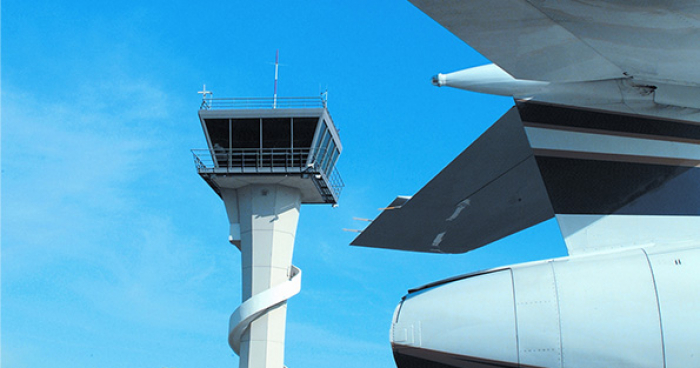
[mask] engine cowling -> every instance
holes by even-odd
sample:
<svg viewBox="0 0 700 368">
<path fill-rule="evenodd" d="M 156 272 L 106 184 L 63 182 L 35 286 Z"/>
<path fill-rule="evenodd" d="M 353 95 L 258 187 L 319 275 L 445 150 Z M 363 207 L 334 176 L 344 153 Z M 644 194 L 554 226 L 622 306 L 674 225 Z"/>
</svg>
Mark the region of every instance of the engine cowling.
<svg viewBox="0 0 700 368">
<path fill-rule="evenodd" d="M 687 287 L 700 280 L 691 265 L 700 260 L 700 253 L 697 249 L 653 254 L 641 249 L 618 253 L 565 258 L 503 268 L 429 285 L 410 292 L 397 307 L 391 332 L 391 339 L 398 368 L 427 367 L 643 367 L 664 367 L 664 355 L 667 367 L 698 366 L 698 357 L 693 352 L 700 343 L 697 332 L 690 336 L 687 324 L 697 327 L 700 323 L 696 308 L 700 299 L 697 292 L 688 292 Z M 665 307 L 674 311 L 672 315 L 662 313 Z M 685 322 L 679 321 L 676 315 L 682 315 Z"/>
</svg>

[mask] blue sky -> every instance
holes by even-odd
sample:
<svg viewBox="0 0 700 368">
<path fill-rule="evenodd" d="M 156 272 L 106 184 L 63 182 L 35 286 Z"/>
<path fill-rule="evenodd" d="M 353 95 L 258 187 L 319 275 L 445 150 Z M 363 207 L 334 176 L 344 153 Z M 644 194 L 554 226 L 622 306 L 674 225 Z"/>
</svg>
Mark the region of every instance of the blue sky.
<svg viewBox="0 0 700 368">
<path fill-rule="evenodd" d="M 206 146 L 196 114 L 203 83 L 219 97 L 268 96 L 272 95 L 275 50 L 279 49 L 281 62 L 279 92 L 281 96 L 313 96 L 328 88 L 330 111 L 340 130 L 344 151 L 337 165 L 346 185 L 339 206 L 303 206 L 293 262 L 304 271 L 301 293 L 289 301 L 286 362 L 288 367 L 394 367 L 388 337 L 392 311 L 407 289 L 443 278 L 496 266 L 566 254 L 557 226 L 551 221 L 465 255 L 433 255 L 349 247 L 354 235 L 340 229 L 364 227 L 352 217 L 374 218 L 396 195 L 412 195 L 513 105 L 511 99 L 431 86 L 430 76 L 489 62 L 406 1 L 358 2 L 302 1 L 150 2 L 27 1 L 5 0 L 2 5 L 2 237 L 1 362 L 3 367 L 237 367 L 238 360 L 226 343 L 228 317 L 240 303 L 240 254 L 227 240 L 228 225 L 222 202 L 195 172 L 190 150 Z"/>
</svg>

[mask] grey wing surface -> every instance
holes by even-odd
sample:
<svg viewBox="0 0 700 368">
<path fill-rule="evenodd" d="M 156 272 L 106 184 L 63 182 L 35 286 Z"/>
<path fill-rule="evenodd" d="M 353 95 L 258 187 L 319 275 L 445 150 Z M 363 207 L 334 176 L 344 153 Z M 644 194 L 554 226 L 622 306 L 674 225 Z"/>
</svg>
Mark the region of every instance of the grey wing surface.
<svg viewBox="0 0 700 368">
<path fill-rule="evenodd" d="M 400 197 L 395 200 L 353 241 L 351 245 L 425 252 L 448 253 L 462 253 L 482 246 L 550 218 L 554 215 L 532 151 L 523 130 L 516 107 L 512 109 L 409 200 Z"/>
<path fill-rule="evenodd" d="M 438 1 L 434 0 L 410 0 L 414 5 L 517 79 L 566 82 L 571 81 L 589 81 L 633 77 L 646 80 L 679 81 L 692 84 L 700 83 L 700 70 L 693 61 L 700 59 L 700 4 L 694 1 L 682 0 L 660 2 L 547 0 L 543 1 L 504 0 Z"/>
</svg>

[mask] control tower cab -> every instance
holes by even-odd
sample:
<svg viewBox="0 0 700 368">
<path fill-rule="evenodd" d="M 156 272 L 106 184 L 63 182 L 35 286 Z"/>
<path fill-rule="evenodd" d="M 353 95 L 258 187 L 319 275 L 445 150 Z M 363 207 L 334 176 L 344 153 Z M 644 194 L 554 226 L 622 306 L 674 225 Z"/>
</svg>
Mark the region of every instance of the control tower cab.
<svg viewBox="0 0 700 368">
<path fill-rule="evenodd" d="M 276 108 L 271 108 L 271 99 L 210 99 L 198 113 L 209 148 L 205 150 L 193 150 L 198 172 L 217 193 L 221 195 L 221 188 L 239 188 L 251 184 L 277 184 L 300 188 L 302 203 L 336 204 L 343 184 L 334 167 L 342 150 L 337 130 L 323 100 L 319 98 L 277 98 Z"/>
</svg>

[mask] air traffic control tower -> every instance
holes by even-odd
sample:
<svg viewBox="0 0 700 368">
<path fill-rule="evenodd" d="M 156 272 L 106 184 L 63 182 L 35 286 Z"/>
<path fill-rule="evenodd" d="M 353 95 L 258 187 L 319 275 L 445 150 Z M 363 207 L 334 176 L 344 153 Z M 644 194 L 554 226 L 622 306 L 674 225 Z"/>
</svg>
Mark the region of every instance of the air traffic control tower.
<svg viewBox="0 0 700 368">
<path fill-rule="evenodd" d="M 207 149 L 193 151 L 197 172 L 223 200 L 230 224 L 229 241 L 242 251 L 242 303 L 230 317 L 228 343 L 240 357 L 240 368 L 283 368 L 287 299 L 300 291 L 301 271 L 292 265 L 294 241 L 301 204 L 337 204 L 343 184 L 334 167 L 342 150 L 337 130 L 326 107 L 326 100 L 321 98 L 220 99 L 208 98 L 206 92 L 203 96 L 199 117 L 208 145 Z"/>
</svg>

